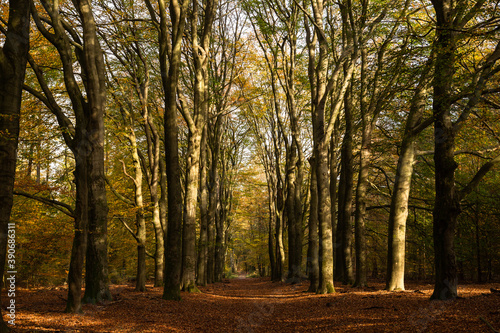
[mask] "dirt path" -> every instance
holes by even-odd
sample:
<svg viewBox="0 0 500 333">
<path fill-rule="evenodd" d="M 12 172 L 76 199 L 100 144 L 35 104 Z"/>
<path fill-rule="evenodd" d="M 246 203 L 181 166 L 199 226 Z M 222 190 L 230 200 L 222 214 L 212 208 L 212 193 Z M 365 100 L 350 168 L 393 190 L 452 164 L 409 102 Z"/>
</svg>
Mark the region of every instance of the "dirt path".
<svg viewBox="0 0 500 333">
<path fill-rule="evenodd" d="M 131 286 L 113 286 L 112 290 L 115 300 L 106 304 L 84 306 L 84 315 L 62 314 L 65 305 L 66 289 L 54 290 L 21 290 L 17 297 L 16 332 L 46 332 L 50 331 L 67 332 L 458 332 L 494 332 L 479 318 L 482 317 L 496 329 L 500 329 L 500 295 L 488 291 L 493 287 L 498 289 L 499 285 L 471 285 L 460 288 L 461 298 L 450 302 L 430 302 L 428 298 L 433 290 L 431 285 L 408 285 L 409 291 L 393 293 L 383 292 L 381 283 L 372 283 L 372 288 L 359 289 L 337 286 L 337 293 L 330 295 L 318 295 L 306 293 L 308 282 L 295 285 L 272 283 L 267 279 L 235 279 L 200 288 L 203 293 L 191 294 L 182 293 L 182 302 L 166 301 L 161 299 L 161 288 L 149 288 L 146 293 L 136 293 Z"/>
</svg>

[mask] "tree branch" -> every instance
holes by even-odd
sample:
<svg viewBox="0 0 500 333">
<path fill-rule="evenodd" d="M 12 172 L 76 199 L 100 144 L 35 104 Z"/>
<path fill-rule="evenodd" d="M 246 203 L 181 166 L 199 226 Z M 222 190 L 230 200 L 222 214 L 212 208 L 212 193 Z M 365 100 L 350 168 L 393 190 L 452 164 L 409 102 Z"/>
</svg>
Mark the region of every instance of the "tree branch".
<svg viewBox="0 0 500 333">
<path fill-rule="evenodd" d="M 56 209 L 69 216 L 73 218 L 75 218 L 75 214 L 73 208 L 69 205 L 54 199 L 51 199 L 42 197 L 22 191 L 23 190 L 14 190 L 13 194 L 22 196 L 38 201 Z"/>
<path fill-rule="evenodd" d="M 462 200 L 476 188 L 487 173 L 495 166 L 500 163 L 500 154 L 490 161 L 486 163 L 481 167 L 473 178 L 459 193 L 460 200 Z"/>
<path fill-rule="evenodd" d="M 120 200 L 129 205 L 134 207 L 136 206 L 135 203 L 130 200 L 119 193 L 117 191 L 111 183 L 107 177 L 105 177 L 105 180 L 106 182 L 109 186 L 114 195 Z"/>
</svg>

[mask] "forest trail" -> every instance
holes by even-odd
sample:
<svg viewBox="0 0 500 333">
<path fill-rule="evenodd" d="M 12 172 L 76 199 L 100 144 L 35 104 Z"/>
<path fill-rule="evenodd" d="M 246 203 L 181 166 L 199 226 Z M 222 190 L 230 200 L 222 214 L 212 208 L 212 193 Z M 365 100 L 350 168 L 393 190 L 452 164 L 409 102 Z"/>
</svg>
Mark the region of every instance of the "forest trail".
<svg viewBox="0 0 500 333">
<path fill-rule="evenodd" d="M 500 329 L 500 294 L 490 292 L 490 288 L 498 288 L 499 284 L 462 286 L 459 291 L 461 298 L 454 301 L 442 302 L 432 302 L 428 300 L 433 288 L 430 284 L 409 284 L 407 291 L 390 293 L 383 290 L 383 283 L 372 282 L 369 288 L 354 288 L 337 285 L 335 295 L 318 295 L 305 292 L 309 286 L 307 281 L 297 284 L 273 283 L 267 278 L 237 278 L 199 288 L 203 292 L 192 294 L 182 293 L 182 302 L 161 300 L 162 289 L 150 286 L 145 293 L 134 292 L 131 285 L 112 285 L 114 300 L 105 304 L 84 305 L 84 314 L 79 315 L 63 313 L 67 292 L 64 288 L 52 289 L 21 289 L 17 297 L 16 332 L 461 332 L 492 332 L 480 318 L 484 318 L 496 329 Z"/>
</svg>

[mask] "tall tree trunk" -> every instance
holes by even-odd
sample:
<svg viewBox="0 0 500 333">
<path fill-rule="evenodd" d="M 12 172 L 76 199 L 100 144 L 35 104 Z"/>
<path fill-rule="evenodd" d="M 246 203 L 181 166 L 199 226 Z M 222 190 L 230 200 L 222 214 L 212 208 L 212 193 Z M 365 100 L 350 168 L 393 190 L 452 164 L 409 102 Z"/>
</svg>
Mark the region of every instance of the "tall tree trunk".
<svg viewBox="0 0 500 333">
<path fill-rule="evenodd" d="M 158 202 L 155 202 L 153 209 L 153 220 L 152 220 L 155 236 L 155 252 L 154 256 L 155 264 L 155 269 L 154 286 L 156 287 L 163 286 L 164 258 L 164 235 L 160 215 L 160 208 Z"/>
<path fill-rule="evenodd" d="M 205 127 L 202 137 L 200 163 L 200 233 L 198 245 L 197 275 L 197 284 L 203 286 L 207 284 L 207 262 L 208 240 L 208 202 L 207 179 L 207 130 Z"/>
<path fill-rule="evenodd" d="M 335 123 L 334 133 L 332 135 L 330 146 L 330 179 L 331 213 L 332 235 L 332 242 L 333 252 L 332 254 L 334 262 L 334 280 L 341 280 L 338 276 L 342 270 L 339 266 L 339 261 L 337 258 L 341 244 L 340 240 L 337 240 L 338 230 L 338 215 L 339 213 L 337 208 L 338 194 L 338 162 L 339 157 L 337 148 L 339 137 L 339 118 Z"/>
<path fill-rule="evenodd" d="M 162 80 L 165 97 L 164 133 L 165 137 L 165 155 L 168 191 L 168 227 L 165 236 L 165 266 L 163 299 L 180 300 L 180 292 L 182 253 L 181 235 L 182 215 L 182 207 L 180 173 L 178 149 L 177 102 L 177 91 L 181 59 L 181 50 L 182 38 L 184 34 L 185 22 L 188 1 L 178 2 L 170 2 L 170 11 L 172 30 L 172 42 L 169 38 L 170 34 L 167 19 L 165 1 L 159 0 L 160 24 L 160 64 L 162 75 Z"/>
<path fill-rule="evenodd" d="M 208 186 L 209 205 L 208 208 L 208 226 L 207 240 L 208 244 L 207 271 L 207 283 L 211 283 L 215 282 L 215 265 L 216 231 L 217 209 L 219 193 L 218 159 L 220 147 L 219 145 L 220 141 L 220 122 L 220 118 L 216 121 L 215 130 L 215 134 L 211 141 L 210 168 Z"/>
<path fill-rule="evenodd" d="M 215 244 L 216 226 L 217 196 L 217 192 L 213 188 L 209 188 L 209 197 L 208 218 L 207 245 L 207 283 L 211 283 L 215 282 Z"/>
<path fill-rule="evenodd" d="M 452 25 L 452 6 L 449 0 L 439 1 L 441 8 L 436 8 L 437 13 L 437 38 L 435 43 L 436 57 L 433 87 L 434 145 L 435 180 L 435 204 L 433 214 L 433 231 L 435 258 L 435 287 L 431 299 L 456 299 L 458 278 L 454 245 L 454 237 L 457 218 L 461 210 L 458 192 L 455 187 L 455 171 L 458 166 L 454 159 L 455 137 L 450 111 L 451 107 L 451 89 L 453 81 L 456 45 L 455 32 L 449 29 Z"/>
<path fill-rule="evenodd" d="M 339 210 L 343 210 L 341 216 L 343 220 L 342 223 L 341 249 L 342 257 L 343 278 L 342 280 L 343 284 L 352 284 L 354 281 L 354 276 L 351 246 L 353 241 L 352 214 L 353 170 L 352 137 L 352 106 L 350 98 L 351 94 L 346 92 L 344 104 L 345 114 L 345 132 L 342 146 L 341 159 L 342 166 L 341 171 L 341 177 L 344 180 L 342 196 L 342 206 L 339 206 Z"/>
<path fill-rule="evenodd" d="M 10 224 L 10 216 L 13 203 L 13 195 L 16 166 L 19 131 L 19 121 L 21 105 L 22 87 L 24 80 L 29 46 L 30 16 L 30 4 L 28 0 L 9 0 L 9 17 L 7 31 L 3 46 L 0 50 L 0 276 L 4 276 L 6 267 L 8 271 L 16 271 L 16 266 L 7 261 L 6 266 L 7 245 L 16 244 L 8 242 L 12 234 L 8 231 L 16 226 Z M 0 332 L 8 332 L 9 330 L 1 315 L 0 318 Z M 14 319 L 8 315 L 7 319 Z"/>
<path fill-rule="evenodd" d="M 88 228 L 88 212 L 86 208 L 88 205 L 88 189 L 85 153 L 78 149 L 75 153 L 75 167 L 74 176 L 76 188 L 75 216 L 74 221 L 74 237 L 72 247 L 70 263 L 68 275 L 68 297 L 65 312 L 72 313 L 81 313 L 81 295 L 83 267 L 84 267 Z"/>
<path fill-rule="evenodd" d="M 309 58 L 309 65 L 308 70 L 309 80 L 313 88 L 311 92 L 312 106 L 312 115 L 314 154 L 316 169 L 318 201 L 318 219 L 319 241 L 319 259 L 320 267 L 318 293 L 324 294 L 334 292 L 333 276 L 333 250 L 332 235 L 331 212 L 331 202 L 329 182 L 328 145 L 327 134 L 325 131 L 325 104 L 328 93 L 327 88 L 327 43 L 321 29 L 323 25 L 323 1 L 314 1 L 313 6 L 315 25 L 315 32 L 312 36 L 307 26 Z M 319 47 L 319 52 L 318 63 L 315 67 L 316 46 L 316 41 Z"/>
<path fill-rule="evenodd" d="M 390 291 L 395 290 L 404 290 L 405 250 L 405 238 L 406 224 L 408 213 L 408 206 L 415 155 L 415 142 L 416 136 L 421 130 L 415 131 L 415 127 L 421 123 L 422 117 L 424 111 L 428 89 L 429 67 L 430 61 L 421 73 L 420 81 L 410 104 L 410 109 L 405 128 L 405 132 L 400 151 L 391 201 L 389 218 L 388 241 L 387 280 L 386 289 Z"/>
<path fill-rule="evenodd" d="M 135 136 L 133 133 L 133 129 L 129 129 L 132 131 L 131 139 L 132 143 L 132 151 L 134 166 L 135 180 L 134 178 L 135 194 L 136 218 L 136 235 L 138 256 L 137 260 L 136 283 L 135 290 L 142 292 L 146 290 L 146 223 L 144 215 L 144 209 L 142 188 L 143 172 L 142 174 L 141 164 L 137 150 L 137 146 L 135 140 Z"/>
<path fill-rule="evenodd" d="M 187 163 L 184 221 L 182 236 L 182 271 L 181 284 L 184 291 L 194 292 L 198 291 L 195 280 L 196 262 L 196 211 L 198 195 L 200 146 L 201 140 L 201 133 L 196 132 L 191 134 L 188 140 Z"/>
<path fill-rule="evenodd" d="M 354 286 L 361 287 L 365 287 L 367 283 L 366 241 L 365 228 L 366 210 L 367 198 L 366 198 L 369 180 L 368 178 L 369 174 L 371 151 L 371 137 L 372 127 L 365 114 L 363 117 L 362 140 L 360 154 L 360 168 L 358 176 L 358 181 L 356 189 L 355 227 L 356 270 Z"/>
<path fill-rule="evenodd" d="M 277 275 L 278 281 L 284 281 L 285 254 L 285 250 L 283 240 L 283 211 L 284 207 L 283 196 L 283 192 L 280 181 L 278 183 L 276 205 L 277 203 L 276 216 L 276 230 L 275 234 L 276 242 L 276 255 Z"/>
<path fill-rule="evenodd" d="M 315 171 L 315 162 L 313 157 L 309 161 L 311 165 L 311 178 L 310 189 L 311 193 L 310 198 L 309 228 L 308 253 L 307 259 L 308 275 L 310 284 L 308 292 L 317 292 L 319 285 L 319 250 L 318 227 L 318 206 L 317 183 L 317 177 Z"/>
<path fill-rule="evenodd" d="M 329 174 L 328 151 L 327 141 L 323 137 L 316 146 L 316 154 L 315 159 L 317 162 L 316 170 L 318 197 L 318 219 L 320 246 L 319 250 L 320 268 L 320 280 L 318 292 L 322 294 L 334 292 L 333 277 L 333 251 L 332 236 L 331 213 L 331 208 L 329 188 Z"/>
<path fill-rule="evenodd" d="M 138 51 L 138 54 L 144 65 L 145 78 L 143 83 L 139 86 L 142 114 L 147 144 L 147 149 L 149 164 L 149 173 L 148 177 L 149 183 L 151 203 L 153 210 L 152 222 L 155 235 L 155 253 L 154 258 L 155 264 L 154 287 L 163 286 L 164 256 L 164 233 L 163 226 L 165 218 L 162 219 L 162 205 L 166 204 L 163 197 L 162 187 L 163 175 L 160 150 L 161 150 L 161 140 L 160 135 L 155 124 L 151 118 L 148 105 L 149 95 L 149 84 L 150 80 L 149 69 L 142 53 Z M 145 164 L 144 169 L 148 170 Z M 144 161 L 142 158 L 140 161 Z"/>
<path fill-rule="evenodd" d="M 156 230 L 157 227 L 155 223 L 155 236 L 161 238 L 160 242 L 156 237 L 157 241 L 156 245 L 155 262 L 155 271 L 160 270 L 161 267 L 161 273 L 155 273 L 155 286 L 164 286 L 165 256 L 165 238 L 168 230 L 167 225 L 168 224 L 167 219 L 167 195 L 168 197 L 166 168 L 163 159 L 160 157 L 159 161 L 160 177 L 159 183 L 160 187 L 159 210 L 159 216 L 160 226 L 161 230 Z M 160 280 L 156 281 L 158 277 Z"/>
<path fill-rule="evenodd" d="M 186 291 L 198 291 L 195 278 L 196 266 L 196 208 L 198 200 L 198 192 L 200 169 L 200 153 L 203 130 L 206 125 L 206 118 L 208 114 L 208 102 L 205 83 L 207 82 L 208 57 L 213 18 L 214 20 L 215 6 L 214 1 L 208 0 L 203 2 L 203 6 L 204 14 L 200 24 L 203 28 L 199 40 L 198 31 L 199 5 L 198 0 L 194 0 L 191 18 L 191 32 L 194 68 L 194 109 L 191 116 L 187 110 L 183 107 L 182 112 L 189 129 L 186 168 L 187 166 L 186 184 L 185 207 L 183 233 L 183 249 L 182 256 L 183 260 L 182 271 L 182 288 Z"/>
<path fill-rule="evenodd" d="M 271 280 L 275 281 L 276 277 L 276 266 L 274 253 L 273 231 L 273 227 L 275 219 L 274 203 L 273 194 L 268 183 L 268 189 L 269 203 L 268 207 L 269 211 L 268 236 L 268 253 L 270 264 L 270 272 Z"/>
<path fill-rule="evenodd" d="M 343 241 L 345 226 L 345 217 L 344 219 L 345 210 L 344 209 L 346 196 L 345 198 L 346 179 L 345 174 L 342 170 L 342 158 L 341 161 L 341 166 L 339 183 L 338 188 L 338 206 L 337 223 L 335 231 L 335 243 L 336 245 L 334 254 L 335 256 L 335 281 L 344 281 L 345 266 L 343 247 Z M 341 150 L 341 157 L 342 155 L 342 148 Z"/>
<path fill-rule="evenodd" d="M 476 204 L 474 217 L 475 229 L 476 253 L 477 273 L 477 280 L 480 284 L 482 281 L 482 269 L 481 264 L 480 237 L 480 230 L 479 226 L 480 220 L 480 205 L 479 200 Z"/>
<path fill-rule="evenodd" d="M 62 111 L 51 91 L 42 72 L 33 59 L 29 58 L 30 64 L 45 95 L 44 103 L 56 117 L 65 142 L 74 154 L 76 167 L 75 173 L 76 197 L 75 235 L 68 278 L 68 301 L 66 311 L 78 313 L 81 309 L 81 279 L 84 253 L 94 252 L 97 256 L 86 259 L 86 266 L 95 265 L 98 272 L 93 272 L 93 266 L 86 270 L 86 293 L 90 302 L 94 301 L 101 290 L 107 299 L 107 271 L 106 254 L 99 252 L 107 247 L 105 243 L 95 248 L 95 242 L 91 244 L 87 236 L 91 223 L 91 219 L 101 219 L 92 223 L 93 229 L 105 222 L 107 209 L 100 182 L 100 171 L 104 172 L 104 159 L 103 148 L 104 130 L 101 118 L 105 102 L 104 74 L 103 59 L 99 46 L 96 42 L 95 25 L 88 4 L 74 3 L 78 8 L 84 27 L 84 44 L 92 44 L 83 49 L 75 48 L 77 58 L 82 67 L 87 95 L 85 99 L 75 77 L 73 52 L 70 40 L 62 24 L 57 3 L 40 2 L 50 17 L 54 34 L 47 32 L 36 10 L 33 10 L 32 15 L 39 30 L 47 40 L 57 48 L 62 63 L 65 86 L 74 111 L 75 125 Z M 94 162 L 103 164 L 92 168 Z M 95 234 L 93 240 L 101 235 Z M 105 231 L 100 227 L 99 231 Z"/>
<path fill-rule="evenodd" d="M 104 116 L 106 101 L 106 84 L 104 58 L 97 36 L 96 25 L 89 0 L 75 0 L 75 4 L 81 18 L 83 27 L 83 49 L 84 67 L 82 68 L 86 75 L 87 83 L 86 88 L 88 125 L 87 132 L 91 150 L 87 159 L 88 166 L 87 170 L 89 186 L 89 213 L 89 221 L 87 245 L 86 270 L 86 284 L 84 301 L 94 303 L 103 300 L 112 300 L 108 284 L 107 222 L 108 205 L 107 207 L 104 159 Z"/>
<path fill-rule="evenodd" d="M 289 282 L 295 282 L 295 279 L 299 277 L 300 265 L 297 268 L 297 261 L 296 257 L 299 249 L 296 248 L 297 226 L 295 211 L 295 193 L 296 177 L 295 170 L 296 156 L 295 145 L 291 144 L 288 148 L 287 156 L 285 180 L 286 184 L 286 204 L 285 204 L 288 229 L 288 271 L 287 278 Z"/>
</svg>

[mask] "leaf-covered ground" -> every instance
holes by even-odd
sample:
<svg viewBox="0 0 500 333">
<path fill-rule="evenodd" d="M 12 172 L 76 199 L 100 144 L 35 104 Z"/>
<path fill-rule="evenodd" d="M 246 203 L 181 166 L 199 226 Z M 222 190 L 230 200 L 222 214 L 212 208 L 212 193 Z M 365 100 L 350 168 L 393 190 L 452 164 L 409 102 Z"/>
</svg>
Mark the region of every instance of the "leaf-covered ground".
<svg viewBox="0 0 500 333">
<path fill-rule="evenodd" d="M 433 285 L 408 283 L 406 292 L 384 292 L 382 283 L 372 282 L 369 288 L 360 289 L 336 285 L 336 294 L 318 295 L 305 292 L 308 287 L 307 281 L 297 284 L 272 283 L 269 279 L 240 279 L 230 280 L 200 288 L 201 293 L 192 294 L 182 293 L 183 300 L 179 302 L 161 300 L 162 289 L 149 286 L 148 291 L 144 293 L 134 292 L 131 285 L 112 285 L 114 300 L 105 304 L 85 305 L 83 315 L 62 313 L 65 307 L 66 290 L 62 288 L 51 289 L 19 289 L 16 298 L 17 307 L 15 332 L 244 332 L 486 332 L 500 331 L 500 293 L 490 291 L 491 287 L 498 290 L 499 284 L 463 285 L 459 288 L 460 299 L 452 301 L 429 301 Z M 4 312 L 7 298 L 3 296 Z"/>
</svg>

